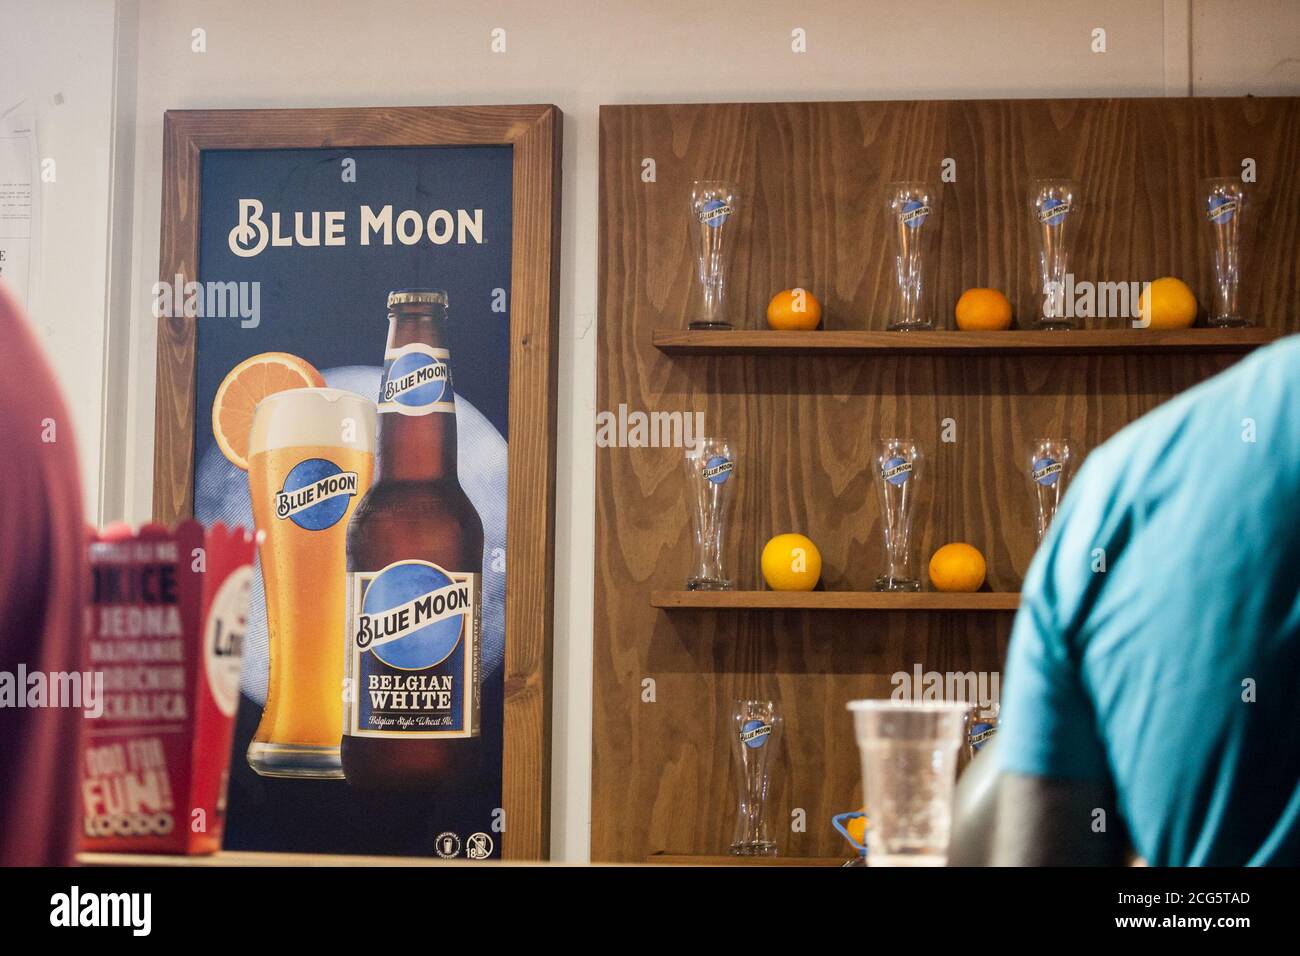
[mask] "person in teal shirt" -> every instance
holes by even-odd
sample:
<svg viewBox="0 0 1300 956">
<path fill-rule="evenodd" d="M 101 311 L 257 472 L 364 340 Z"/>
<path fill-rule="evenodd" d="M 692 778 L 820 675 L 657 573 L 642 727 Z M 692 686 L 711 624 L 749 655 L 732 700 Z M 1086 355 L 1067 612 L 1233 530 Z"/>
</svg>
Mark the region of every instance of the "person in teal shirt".
<svg viewBox="0 0 1300 956">
<path fill-rule="evenodd" d="M 999 773 L 993 862 L 1002 864 L 1119 863 L 1130 850 L 1151 865 L 1300 865 L 1300 336 L 1289 336 L 1168 402 L 1118 433 L 1086 458 L 1029 570 L 1009 648 L 996 756 Z"/>
</svg>

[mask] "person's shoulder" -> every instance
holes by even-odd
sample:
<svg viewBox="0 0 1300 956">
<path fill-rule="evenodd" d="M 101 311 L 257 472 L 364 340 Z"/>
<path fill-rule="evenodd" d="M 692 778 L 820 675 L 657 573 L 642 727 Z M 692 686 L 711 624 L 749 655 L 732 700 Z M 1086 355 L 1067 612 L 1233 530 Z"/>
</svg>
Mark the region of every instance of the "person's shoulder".
<svg viewBox="0 0 1300 956">
<path fill-rule="evenodd" d="M 1292 334 L 1256 351 L 1231 367 L 1181 394 L 1157 412 L 1167 409 L 1170 415 L 1197 412 L 1206 417 L 1212 417 L 1214 413 L 1227 411 L 1243 398 L 1265 412 L 1280 406 L 1288 407 L 1300 396 L 1300 334 Z"/>
<path fill-rule="evenodd" d="M 1232 367 L 1185 394 L 1195 399 L 1198 391 L 1204 390 L 1207 398 L 1215 394 L 1225 397 L 1236 395 L 1263 403 L 1266 408 L 1282 403 L 1294 402 L 1300 395 L 1300 334 L 1292 334 L 1256 351 Z"/>
<path fill-rule="evenodd" d="M 1239 365 L 1238 368 L 1254 365 L 1269 369 L 1282 369 L 1292 373 L 1292 383 L 1294 384 L 1294 375 L 1300 372 L 1300 332 L 1285 336 L 1269 345 L 1257 350 Z"/>
<path fill-rule="evenodd" d="M 1171 465 L 1182 467 L 1180 451 L 1204 450 L 1228 439 L 1240 443 L 1257 443 L 1261 438 L 1250 434 L 1252 427 L 1300 434 L 1300 415 L 1290 414 L 1300 410 L 1300 334 L 1293 334 L 1260 349 L 1233 366 L 1182 393 L 1125 427 L 1096 450 L 1086 463 L 1092 472 L 1103 468 L 1112 473 L 1154 470 Z"/>
<path fill-rule="evenodd" d="M 1174 397 L 1116 433 L 1086 456 L 1026 577 L 1025 603 L 1038 603 L 1050 626 L 1066 632 L 1081 625 L 1101 596 L 1103 585 L 1112 575 L 1099 574 L 1103 559 L 1108 569 L 1134 551 L 1141 561 L 1153 560 L 1176 539 L 1181 550 L 1198 547 L 1218 534 L 1234 509 L 1273 513 L 1292 488 L 1300 495 L 1300 399 L 1300 335 L 1292 335 L 1258 351 L 1223 372 Z M 1148 531 L 1137 541 L 1132 533 L 1139 525 Z M 1255 479 L 1243 486 L 1240 475 L 1250 473 Z"/>
</svg>

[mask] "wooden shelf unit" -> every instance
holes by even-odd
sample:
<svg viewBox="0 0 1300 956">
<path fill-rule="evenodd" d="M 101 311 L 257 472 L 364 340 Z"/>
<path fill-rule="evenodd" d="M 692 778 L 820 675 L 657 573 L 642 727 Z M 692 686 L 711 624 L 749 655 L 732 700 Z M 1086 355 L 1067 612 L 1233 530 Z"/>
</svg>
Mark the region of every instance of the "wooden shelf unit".
<svg viewBox="0 0 1300 956">
<path fill-rule="evenodd" d="M 787 355 L 791 354 L 922 355 L 999 355 L 1241 353 L 1266 345 L 1282 336 L 1277 329 L 1255 327 L 1236 328 L 1194 328 L 1174 330 L 1110 329 L 1082 329 L 1060 332 L 1015 329 L 991 332 L 965 332 L 949 330 L 898 332 L 871 330 L 782 331 L 765 329 L 743 330 L 654 330 L 652 340 L 655 347 L 668 355 Z"/>
<path fill-rule="evenodd" d="M 845 591 L 688 591 L 657 590 L 651 593 L 651 606 L 667 610 L 844 610 L 960 612 L 1013 612 L 1019 607 L 1019 592 L 976 592 L 972 593 Z"/>
<path fill-rule="evenodd" d="M 690 594 L 659 589 L 684 585 L 692 544 L 680 450 L 660 443 L 602 446 L 596 453 L 591 855 L 596 861 L 716 864 L 734 824 L 734 769 L 728 721 L 734 699 L 780 700 L 785 724 L 773 765 L 772 820 L 802 807 L 810 826 L 779 838 L 784 859 L 830 858 L 846 848 L 828 820 L 860 799 L 861 776 L 847 700 L 892 696 L 900 673 L 998 673 L 1004 666 L 1017 594 L 1033 558 L 1035 521 L 1022 444 L 1036 435 L 1065 435 L 1090 452 L 1130 423 L 1282 335 L 1300 332 L 1295 251 L 1300 245 L 1300 180 L 1291 175 L 1300 98 L 1131 98 L 698 104 L 601 107 L 597 410 L 701 414 L 708 434 L 725 434 L 738 451 L 728 565 L 747 587 L 761 586 L 759 555 L 771 535 L 798 530 L 818 543 L 826 592 Z M 1025 201 L 1033 178 L 1066 174 L 1079 181 L 1084 201 L 1070 266 L 1077 278 L 1098 282 L 1180 276 L 1204 306 L 1213 300 L 1208 241 L 1195 195 L 1198 178 L 1239 170 L 1242 155 L 1256 159 L 1254 242 L 1238 304 L 1254 328 L 1131 329 L 1119 318 L 1084 320 L 1084 329 L 1050 333 L 1029 327 L 1041 304 L 1035 266 L 1038 250 Z M 1025 328 L 996 332 L 886 332 L 899 296 L 883 200 L 888 181 L 936 176 L 945 157 L 961 172 L 943 190 L 928 294 L 936 316 L 974 286 L 999 288 Z M 868 465 L 876 436 L 912 435 L 927 458 L 912 542 L 918 562 L 949 541 L 969 541 L 987 558 L 986 593 L 963 595 L 866 593 L 879 562 L 882 511 Z M 729 306 L 745 327 L 731 331 L 687 330 L 698 296 L 697 259 L 685 202 L 694 180 L 734 180 L 740 193 L 728 279 Z M 768 330 L 763 312 L 774 292 L 798 285 L 818 295 L 828 327 L 810 332 Z M 658 162 L 654 183 L 636 175 L 647 156 Z"/>
</svg>

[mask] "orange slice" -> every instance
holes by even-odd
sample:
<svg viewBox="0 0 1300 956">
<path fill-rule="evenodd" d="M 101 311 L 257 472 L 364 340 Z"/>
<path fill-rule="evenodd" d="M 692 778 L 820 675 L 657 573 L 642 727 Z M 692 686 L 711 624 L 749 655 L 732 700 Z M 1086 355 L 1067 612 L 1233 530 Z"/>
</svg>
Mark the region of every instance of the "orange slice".
<svg viewBox="0 0 1300 956">
<path fill-rule="evenodd" d="M 250 357 L 236 366 L 226 375 L 215 395 L 212 411 L 213 434 L 219 448 L 231 463 L 244 470 L 248 469 L 247 457 L 252 420 L 257 404 L 268 395 L 291 388 L 324 386 L 325 382 L 318 370 L 302 358 L 284 352 L 267 352 Z"/>
</svg>

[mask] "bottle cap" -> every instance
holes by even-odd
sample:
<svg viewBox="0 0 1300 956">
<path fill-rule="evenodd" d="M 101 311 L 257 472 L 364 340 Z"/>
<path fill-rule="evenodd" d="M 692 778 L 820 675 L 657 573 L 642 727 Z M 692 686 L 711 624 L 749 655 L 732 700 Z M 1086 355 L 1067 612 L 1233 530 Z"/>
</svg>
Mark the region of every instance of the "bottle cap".
<svg viewBox="0 0 1300 956">
<path fill-rule="evenodd" d="M 411 304 L 437 304 L 445 307 L 447 303 L 447 295 L 444 291 L 421 289 L 406 289 L 389 292 L 387 304 L 390 309 L 396 305 Z"/>
</svg>

